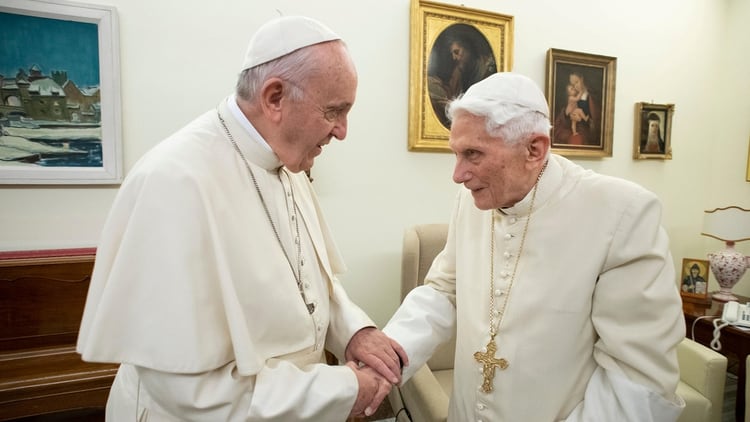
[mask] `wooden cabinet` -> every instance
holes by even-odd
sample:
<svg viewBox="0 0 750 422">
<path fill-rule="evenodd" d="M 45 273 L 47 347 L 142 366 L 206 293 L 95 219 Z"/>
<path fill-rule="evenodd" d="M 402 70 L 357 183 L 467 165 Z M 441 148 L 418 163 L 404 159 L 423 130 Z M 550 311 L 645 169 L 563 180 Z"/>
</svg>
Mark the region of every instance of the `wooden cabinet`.
<svg viewBox="0 0 750 422">
<path fill-rule="evenodd" d="M 24 417 L 78 409 L 103 408 L 118 366 L 114 364 L 99 364 L 83 362 L 74 350 L 94 262 L 95 252 L 93 248 L 77 249 L 10 252 L 0 252 L 0 420 L 9 420 Z"/>
</svg>

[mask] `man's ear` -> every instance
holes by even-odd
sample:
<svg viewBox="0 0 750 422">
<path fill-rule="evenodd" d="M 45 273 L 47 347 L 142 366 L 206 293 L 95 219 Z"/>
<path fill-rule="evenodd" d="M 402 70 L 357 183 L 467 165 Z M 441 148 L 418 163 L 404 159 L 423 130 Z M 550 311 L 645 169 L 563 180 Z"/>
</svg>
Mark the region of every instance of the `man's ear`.
<svg viewBox="0 0 750 422">
<path fill-rule="evenodd" d="M 287 93 L 283 81 L 279 78 L 270 78 L 262 85 L 260 93 L 260 103 L 263 114 L 270 120 L 274 122 L 281 121 L 283 100 L 289 97 L 286 96 Z"/>
<path fill-rule="evenodd" d="M 549 136 L 541 135 L 535 135 L 535 137 L 529 142 L 528 147 L 528 160 L 535 162 L 543 162 L 546 158 L 548 151 L 550 147 L 550 140 Z"/>
</svg>

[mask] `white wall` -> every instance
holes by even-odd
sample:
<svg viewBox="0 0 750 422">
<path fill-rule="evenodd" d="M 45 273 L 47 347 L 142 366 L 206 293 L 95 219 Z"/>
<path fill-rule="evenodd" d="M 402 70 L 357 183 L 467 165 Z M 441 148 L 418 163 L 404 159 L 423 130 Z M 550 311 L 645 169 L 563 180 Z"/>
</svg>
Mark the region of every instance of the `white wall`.
<svg viewBox="0 0 750 422">
<path fill-rule="evenodd" d="M 360 85 L 346 141 L 329 145 L 313 168 L 316 189 L 350 269 L 343 279 L 351 296 L 379 323 L 385 323 L 398 304 L 402 229 L 415 223 L 446 222 L 457 187 L 451 182 L 452 154 L 407 152 L 410 0 L 349 1 L 335 0 L 258 2 L 245 0 L 188 3 L 176 0 L 92 0 L 117 7 L 119 14 L 124 158 L 126 171 L 155 143 L 216 103 L 232 90 L 241 58 L 253 29 L 278 13 L 308 15 L 327 23 L 348 42 L 359 70 Z M 631 179 L 656 192 L 664 202 L 664 224 L 671 238 L 675 265 L 679 268 L 683 257 L 704 258 L 706 253 L 723 247 L 720 242 L 699 235 L 703 209 L 734 204 L 750 208 L 750 183 L 744 181 L 750 131 L 750 86 L 746 76 L 750 67 L 750 27 L 743 24 L 750 16 L 750 2 L 739 0 L 634 0 L 627 2 L 576 0 L 562 2 L 555 0 L 470 0 L 463 5 L 515 16 L 514 70 L 531 76 L 544 90 L 545 54 L 550 47 L 617 57 L 613 158 L 575 160 L 594 170 Z M 0 250 L 95 246 L 117 188 L 0 186 Z M 674 160 L 632 160 L 635 102 L 676 103 L 672 135 Z M 746 275 L 735 290 L 750 297 L 750 276 Z M 750 255 L 750 241 L 738 245 L 743 252 Z"/>
</svg>

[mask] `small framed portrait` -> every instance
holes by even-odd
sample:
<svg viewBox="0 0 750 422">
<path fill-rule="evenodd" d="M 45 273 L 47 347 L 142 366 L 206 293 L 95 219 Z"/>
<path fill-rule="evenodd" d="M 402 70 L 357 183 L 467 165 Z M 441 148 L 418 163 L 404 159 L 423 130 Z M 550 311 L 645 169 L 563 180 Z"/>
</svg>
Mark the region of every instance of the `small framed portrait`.
<svg viewBox="0 0 750 422">
<path fill-rule="evenodd" d="M 635 104 L 635 122 L 633 154 L 634 159 L 672 159 L 671 137 L 672 117 L 674 110 L 674 104 L 657 104 L 642 102 Z"/>
<path fill-rule="evenodd" d="M 450 124 L 445 113 L 446 104 L 466 91 L 468 87 L 494 73 L 506 71 L 512 69 L 513 17 L 465 7 L 449 5 L 422 0 L 412 0 L 411 7 L 409 119 L 408 150 L 415 151 L 451 152 L 448 146 Z"/>
<path fill-rule="evenodd" d="M 682 262 L 682 271 L 680 281 L 680 293 L 684 301 L 697 302 L 711 302 L 708 293 L 709 269 L 709 261 L 690 258 L 685 258 Z"/>
<path fill-rule="evenodd" d="M 546 95 L 549 103 L 552 123 L 552 152 L 567 156 L 586 157 L 612 157 L 616 58 L 612 57 L 549 48 L 547 55 Z"/>
</svg>

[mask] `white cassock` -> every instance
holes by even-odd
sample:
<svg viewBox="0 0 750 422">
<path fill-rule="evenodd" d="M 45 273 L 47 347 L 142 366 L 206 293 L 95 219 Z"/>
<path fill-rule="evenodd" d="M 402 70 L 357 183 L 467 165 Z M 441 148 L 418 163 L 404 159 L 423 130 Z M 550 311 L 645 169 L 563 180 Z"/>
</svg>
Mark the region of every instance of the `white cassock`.
<svg viewBox="0 0 750 422">
<path fill-rule="evenodd" d="M 447 243 L 426 276 L 425 285 L 411 291 L 384 330 L 404 347 L 411 363 L 404 373 L 405 380 L 421 367 L 438 345 L 457 332 L 453 388 L 449 413 L 449 421 L 616 421 L 639 422 L 676 420 L 685 404 L 675 393 L 679 378 L 676 347 L 686 334 L 667 235 L 660 225 L 661 207 L 656 196 L 633 183 L 588 171 L 560 156 L 552 155 L 539 183 L 534 208 L 512 288 L 508 290 L 527 219 L 532 193 L 513 207 L 494 213 L 477 209 L 468 189 L 458 194 L 449 229 Z M 509 300 L 496 337 L 497 357 L 506 359 L 510 366 L 496 370 L 491 393 L 480 391 L 484 379 L 481 364 L 475 360 L 474 353 L 485 348 L 489 340 L 490 294 L 494 295 L 495 308 L 500 310 L 507 296 Z M 494 292 L 490 292 L 490 224 L 494 224 L 495 241 Z"/>
<path fill-rule="evenodd" d="M 350 301 L 335 275 L 346 270 L 305 173 L 288 173 L 231 100 L 225 101 L 152 149 L 136 164 L 121 187 L 104 228 L 82 322 L 77 349 L 85 361 L 122 363 L 110 393 L 107 415 L 109 421 L 142 419 L 156 421 L 231 421 L 280 420 L 344 421 L 350 412 L 359 389 L 355 374 L 347 367 L 325 365 L 325 348 L 341 358 L 352 335 L 362 327 L 375 325 L 364 312 Z M 284 247 L 278 241 L 244 161 L 231 144 L 218 117 L 219 113 L 252 168 Z M 294 274 L 299 266 L 307 303 L 316 306 L 311 315 L 301 296 Z M 298 226 L 301 243 L 299 258 L 294 240 Z"/>
</svg>

